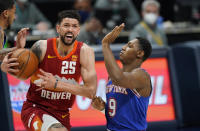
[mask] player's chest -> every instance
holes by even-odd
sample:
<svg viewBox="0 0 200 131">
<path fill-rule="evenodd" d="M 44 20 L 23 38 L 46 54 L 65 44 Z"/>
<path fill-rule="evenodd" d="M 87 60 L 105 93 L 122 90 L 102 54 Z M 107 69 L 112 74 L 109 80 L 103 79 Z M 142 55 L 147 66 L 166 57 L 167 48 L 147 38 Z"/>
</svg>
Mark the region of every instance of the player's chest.
<svg viewBox="0 0 200 131">
<path fill-rule="evenodd" d="M 128 93 L 127 89 L 122 87 L 111 84 L 109 85 L 107 85 L 106 90 L 106 94 L 109 95 L 115 95 L 119 94 L 124 95 L 128 95 Z"/>
<path fill-rule="evenodd" d="M 80 62 L 78 60 L 74 59 L 72 58 L 73 57 L 69 58 L 65 60 L 61 60 L 56 58 L 55 59 L 51 58 L 53 59 L 47 59 L 44 63 L 43 68 L 46 68 L 48 71 L 55 72 L 55 74 L 68 75 L 73 75 L 79 73 L 80 73 Z"/>
</svg>

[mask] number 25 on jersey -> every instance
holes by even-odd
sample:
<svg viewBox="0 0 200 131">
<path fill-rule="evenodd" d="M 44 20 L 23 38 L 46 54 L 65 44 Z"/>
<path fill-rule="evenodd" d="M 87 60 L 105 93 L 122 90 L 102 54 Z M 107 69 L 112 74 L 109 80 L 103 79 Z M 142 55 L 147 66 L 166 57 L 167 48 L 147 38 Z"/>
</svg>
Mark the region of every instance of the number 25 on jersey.
<svg viewBox="0 0 200 131">
<path fill-rule="evenodd" d="M 75 74 L 75 72 L 76 62 L 74 61 L 63 61 L 62 63 L 61 74 Z"/>
</svg>

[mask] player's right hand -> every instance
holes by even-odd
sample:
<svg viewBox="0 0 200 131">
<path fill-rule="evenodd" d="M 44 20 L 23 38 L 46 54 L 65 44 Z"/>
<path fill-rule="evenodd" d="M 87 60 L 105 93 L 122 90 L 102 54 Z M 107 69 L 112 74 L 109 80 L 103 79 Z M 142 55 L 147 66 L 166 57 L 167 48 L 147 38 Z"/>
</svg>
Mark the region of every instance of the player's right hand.
<svg viewBox="0 0 200 131">
<path fill-rule="evenodd" d="M 16 43 L 17 48 L 24 48 L 26 43 L 26 39 L 28 32 L 29 28 L 23 28 L 18 32 L 17 36 Z"/>
<path fill-rule="evenodd" d="M 113 42 L 114 42 L 114 40 L 118 37 L 120 33 L 123 29 L 125 26 L 125 25 L 123 22 L 121 25 L 117 26 L 103 38 L 102 42 L 102 46 L 103 45 L 107 44 L 105 45 L 110 44 Z"/>
<path fill-rule="evenodd" d="M 92 107 L 96 109 L 101 111 L 105 109 L 105 103 L 102 98 L 98 96 L 99 97 L 95 96 L 92 100 Z"/>
</svg>

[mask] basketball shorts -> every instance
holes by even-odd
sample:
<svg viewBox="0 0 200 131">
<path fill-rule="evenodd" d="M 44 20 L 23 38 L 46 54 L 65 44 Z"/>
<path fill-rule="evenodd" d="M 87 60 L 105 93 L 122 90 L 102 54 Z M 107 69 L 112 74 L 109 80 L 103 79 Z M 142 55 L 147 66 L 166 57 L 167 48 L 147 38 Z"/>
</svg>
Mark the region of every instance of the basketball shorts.
<svg viewBox="0 0 200 131">
<path fill-rule="evenodd" d="M 47 109 L 46 109 L 40 105 L 34 104 L 30 102 L 26 101 L 23 106 L 21 114 L 21 118 L 24 125 L 27 130 L 28 131 L 48 131 L 49 128 L 54 124 L 60 123 L 64 126 L 65 126 L 68 131 L 70 131 L 71 125 L 70 127 L 69 118 L 69 113 L 64 112 L 60 112 Z M 60 116 L 60 120 L 59 118 Z"/>
</svg>

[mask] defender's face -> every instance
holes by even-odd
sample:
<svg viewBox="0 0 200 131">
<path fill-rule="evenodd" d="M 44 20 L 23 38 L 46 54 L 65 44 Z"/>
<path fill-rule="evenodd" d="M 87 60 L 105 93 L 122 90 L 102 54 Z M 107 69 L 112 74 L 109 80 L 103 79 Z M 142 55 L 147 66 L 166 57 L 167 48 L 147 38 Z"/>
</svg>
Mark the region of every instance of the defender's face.
<svg viewBox="0 0 200 131">
<path fill-rule="evenodd" d="M 60 24 L 58 25 L 57 26 L 57 31 L 60 36 L 60 37 L 62 41 L 65 45 L 69 45 L 73 44 L 73 43 L 76 39 L 80 31 L 80 27 L 79 23 L 77 19 L 69 18 L 64 18 Z"/>
<path fill-rule="evenodd" d="M 137 53 L 140 49 L 139 48 L 138 40 L 137 39 L 133 39 L 135 40 L 130 41 L 125 45 L 123 46 L 121 51 L 120 54 L 120 61 L 123 63 L 127 63 L 131 62 L 135 59 L 137 58 Z"/>
</svg>

